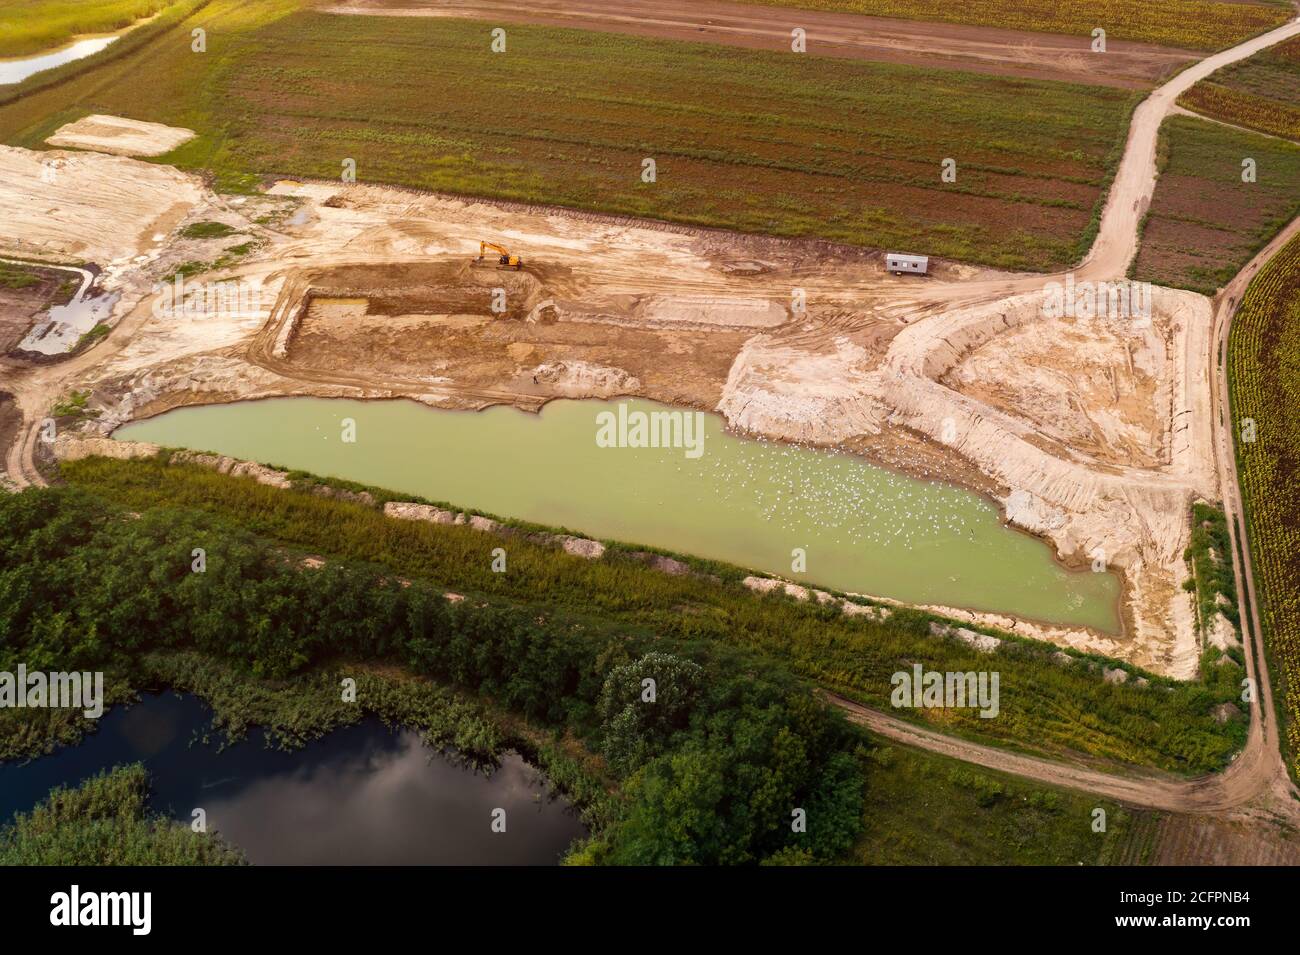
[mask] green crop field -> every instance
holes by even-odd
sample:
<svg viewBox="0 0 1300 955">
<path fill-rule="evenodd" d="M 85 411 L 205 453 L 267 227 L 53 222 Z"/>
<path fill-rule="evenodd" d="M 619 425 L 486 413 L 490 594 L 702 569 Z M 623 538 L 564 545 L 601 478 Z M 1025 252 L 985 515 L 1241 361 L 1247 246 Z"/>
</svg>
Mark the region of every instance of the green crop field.
<svg viewBox="0 0 1300 955">
<path fill-rule="evenodd" d="M 170 4 L 174 0 L 0 0 L 0 57 L 13 57 L 34 54 L 59 47 L 79 35 L 111 32 L 128 26 L 140 19 L 151 16 Z"/>
<path fill-rule="evenodd" d="M 963 0 L 959 4 L 939 0 L 749 0 L 758 3 L 899 18 L 1090 36 L 1094 27 L 1106 30 L 1108 38 L 1138 41 L 1203 50 L 1223 49 L 1285 22 L 1290 16 L 1286 3 L 1246 3 L 1221 0 L 1045 0 Z"/>
<path fill-rule="evenodd" d="M 1228 281 L 1285 224 L 1300 212 L 1300 146 L 1193 117 L 1173 116 L 1162 125 L 1160 143 L 1160 177 L 1142 230 L 1141 246 L 1133 269 L 1137 279 L 1211 294 Z M 1253 160 L 1255 182 L 1243 181 L 1245 160 Z"/>
<path fill-rule="evenodd" d="M 1300 37 L 1296 37 L 1215 72 L 1179 98 L 1178 105 L 1224 122 L 1300 142 Z"/>
<path fill-rule="evenodd" d="M 12 144 L 38 146 L 58 124 L 93 110 L 194 128 L 200 137 L 162 160 L 213 172 L 228 185 L 253 172 L 337 178 L 345 159 L 355 159 L 358 179 L 790 236 L 811 236 L 875 247 L 888 246 L 1004 267 L 1045 270 L 1069 266 L 1085 251 L 1126 130 L 1132 95 L 1109 89 L 538 28 L 510 27 L 505 53 L 491 53 L 489 28 L 481 23 L 435 19 L 341 17 L 298 12 L 285 0 L 238 5 L 216 0 L 141 51 L 0 108 L 0 136 Z M 188 31 L 194 22 L 207 25 L 208 53 L 190 53 Z M 956 182 L 940 181 L 945 157 L 957 161 Z M 643 161 L 656 162 L 656 182 L 643 182 Z"/>
<path fill-rule="evenodd" d="M 1260 611 L 1272 677 L 1276 684 L 1285 730 L 1284 744 L 1292 774 L 1300 774 L 1300 590 L 1296 585 L 1300 562 L 1300 424 L 1294 411 L 1300 403 L 1300 239 L 1292 239 L 1253 280 L 1233 321 L 1228 351 L 1233 413 L 1237 428 L 1237 461 L 1248 520 L 1250 545 L 1262 603 Z M 1244 422 L 1253 421 L 1253 435 Z"/>
</svg>

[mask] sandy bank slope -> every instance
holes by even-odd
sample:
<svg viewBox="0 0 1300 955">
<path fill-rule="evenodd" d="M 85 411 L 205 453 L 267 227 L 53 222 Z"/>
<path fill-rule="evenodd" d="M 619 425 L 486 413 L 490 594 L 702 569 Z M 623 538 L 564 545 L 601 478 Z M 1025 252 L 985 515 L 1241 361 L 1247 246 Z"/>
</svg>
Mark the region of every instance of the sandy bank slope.
<svg viewBox="0 0 1300 955">
<path fill-rule="evenodd" d="M 168 166 L 141 163 L 124 157 L 56 150 L 43 152 L 0 146 L 0 253 L 70 262 L 103 264 L 124 261 L 156 247 L 176 223 L 204 197 L 204 190 L 197 179 Z"/>
</svg>

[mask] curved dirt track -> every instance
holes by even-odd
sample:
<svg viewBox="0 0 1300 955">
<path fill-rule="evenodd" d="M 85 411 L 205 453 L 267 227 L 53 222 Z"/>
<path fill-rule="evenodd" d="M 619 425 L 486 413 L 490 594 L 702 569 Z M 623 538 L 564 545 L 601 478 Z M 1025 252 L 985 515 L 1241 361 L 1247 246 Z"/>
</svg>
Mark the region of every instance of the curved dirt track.
<svg viewBox="0 0 1300 955">
<path fill-rule="evenodd" d="M 826 694 L 827 700 L 844 711 L 849 720 L 887 739 L 954 759 L 1050 785 L 1081 790 L 1134 806 L 1177 812 L 1225 814 L 1234 813 L 1248 817 L 1258 815 L 1258 810 L 1244 808 L 1266 788 L 1256 784 L 1260 776 L 1257 765 L 1244 772 L 1235 772 L 1245 753 L 1225 773 L 1186 780 L 1170 775 L 1133 771 L 1126 775 L 1115 775 L 1075 764 L 1017 753 L 943 734 L 860 705 L 833 694 Z"/>
<path fill-rule="evenodd" d="M 1097 238 L 1087 256 L 1076 271 L 1081 275 L 1100 278 L 1123 277 L 1136 254 L 1139 238 L 1138 227 L 1151 201 L 1157 177 L 1156 156 L 1159 128 L 1174 108 L 1176 99 L 1198 82 L 1224 66 L 1245 58 L 1300 33 L 1299 19 L 1198 62 L 1155 90 L 1135 109 L 1124 151 L 1105 206 Z"/>
<path fill-rule="evenodd" d="M 470 18 L 502 23 L 565 27 L 777 51 L 790 51 L 792 28 L 804 28 L 809 54 L 1138 89 L 1146 89 L 1201 54 L 1195 51 L 1127 41 L 1108 41 L 1106 54 L 1091 53 L 1089 33 L 1073 36 L 750 4 L 728 0 L 538 0 L 525 4 L 485 0 L 344 0 L 322 12 L 349 15 Z"/>
</svg>

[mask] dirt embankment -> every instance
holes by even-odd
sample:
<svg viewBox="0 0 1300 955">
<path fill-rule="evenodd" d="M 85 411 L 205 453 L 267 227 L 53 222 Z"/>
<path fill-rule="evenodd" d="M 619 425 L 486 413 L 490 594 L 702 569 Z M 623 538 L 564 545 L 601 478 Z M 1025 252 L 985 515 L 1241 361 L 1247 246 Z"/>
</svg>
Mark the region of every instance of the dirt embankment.
<svg viewBox="0 0 1300 955">
<path fill-rule="evenodd" d="M 347 0 L 322 10 L 343 15 L 476 18 L 500 24 L 514 23 L 565 27 L 777 51 L 791 51 L 793 29 L 804 29 L 808 54 L 1131 88 L 1147 88 L 1198 57 L 1197 52 L 1142 43 L 1109 40 L 1105 54 L 1092 53 L 1090 35 L 1070 36 L 756 5 L 720 0 L 540 0 L 522 5 L 493 0 Z"/>
<path fill-rule="evenodd" d="M 47 144 L 58 147 L 69 147 L 127 156 L 157 156 L 167 153 L 196 136 L 192 130 L 110 116 L 94 114 L 63 126 L 46 140 Z"/>
</svg>

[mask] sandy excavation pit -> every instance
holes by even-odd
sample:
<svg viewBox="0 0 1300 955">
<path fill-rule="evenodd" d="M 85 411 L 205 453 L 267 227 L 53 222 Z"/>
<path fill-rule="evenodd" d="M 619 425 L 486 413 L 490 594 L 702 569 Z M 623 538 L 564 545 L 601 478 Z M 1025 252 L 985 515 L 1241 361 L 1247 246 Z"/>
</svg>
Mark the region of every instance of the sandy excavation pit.
<svg viewBox="0 0 1300 955">
<path fill-rule="evenodd" d="M 91 388 L 100 416 L 85 427 L 105 434 L 124 421 L 180 405 L 290 394 L 379 398 L 407 396 L 444 408 L 478 408 L 501 402 L 535 410 L 550 398 L 634 395 L 722 414 L 733 429 L 764 437 L 851 449 L 894 468 L 964 484 L 996 498 L 1011 521 L 1048 539 L 1066 562 L 1083 567 L 1098 548 L 1125 580 L 1122 637 L 984 614 L 984 621 L 1183 676 L 1195 671 L 1198 649 L 1189 599 L 1179 588 L 1191 500 L 1217 494 L 1209 442 L 1208 300 L 1190 293 L 1158 290 L 1152 331 L 1142 334 L 1092 334 L 1051 324 L 1037 313 L 1045 276 L 1017 276 L 939 263 L 929 278 L 888 276 L 878 253 L 803 242 L 672 227 L 626 219 L 443 197 L 377 186 L 287 181 L 271 187 L 266 201 L 295 205 L 298 213 L 258 226 L 254 206 L 222 205 L 222 219 L 258 241 L 257 251 L 219 276 L 247 283 L 260 294 L 261 309 L 250 315 L 157 316 L 147 289 L 165 273 L 169 248 L 183 245 L 171 227 L 159 248 L 118 275 L 129 291 L 113 318 L 125 331 L 74 362 L 75 375 L 49 384 L 46 402 L 72 387 Z M 120 157 L 96 157 L 125 166 L 111 187 L 129 192 L 120 208 L 168 209 L 152 199 L 159 180 L 175 177 L 198 209 L 218 202 L 195 177 Z M 502 243 L 525 259 L 520 273 L 474 262 L 481 241 Z M 491 311 L 492 290 L 505 290 L 505 312 Z M 1087 349 L 1076 348 L 1070 334 L 1089 334 Z"/>
<path fill-rule="evenodd" d="M 768 297 L 603 294 L 598 284 L 569 270 L 531 264 L 521 272 L 459 259 L 439 260 L 415 266 L 342 268 L 313 274 L 297 327 L 287 345 L 287 363 L 306 374 L 346 370 L 360 364 L 405 376 L 465 384 L 484 389 L 507 389 L 540 397 L 633 395 L 649 389 L 669 401 L 710 409 L 716 406 L 731 362 L 756 329 L 787 324 L 790 310 Z"/>
</svg>

